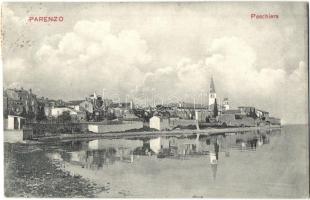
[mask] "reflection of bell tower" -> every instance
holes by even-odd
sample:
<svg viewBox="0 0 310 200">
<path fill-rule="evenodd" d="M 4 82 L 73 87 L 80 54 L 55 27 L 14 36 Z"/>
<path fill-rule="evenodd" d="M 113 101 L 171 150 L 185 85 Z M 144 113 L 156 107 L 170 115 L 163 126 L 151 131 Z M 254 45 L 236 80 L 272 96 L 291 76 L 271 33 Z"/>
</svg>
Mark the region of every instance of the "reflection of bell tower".
<svg viewBox="0 0 310 200">
<path fill-rule="evenodd" d="M 209 95 L 209 107 L 215 103 L 216 95 L 216 93 L 214 83 L 212 75 L 211 78 L 210 88 Z"/>
<path fill-rule="evenodd" d="M 218 162 L 216 158 L 216 154 L 214 152 L 210 152 L 210 165 L 211 167 L 213 180 L 214 180 L 216 179 L 217 169 Z"/>
<path fill-rule="evenodd" d="M 213 180 L 216 180 L 217 169 L 217 165 L 219 164 L 215 163 L 211 163 L 211 167 Z"/>
</svg>

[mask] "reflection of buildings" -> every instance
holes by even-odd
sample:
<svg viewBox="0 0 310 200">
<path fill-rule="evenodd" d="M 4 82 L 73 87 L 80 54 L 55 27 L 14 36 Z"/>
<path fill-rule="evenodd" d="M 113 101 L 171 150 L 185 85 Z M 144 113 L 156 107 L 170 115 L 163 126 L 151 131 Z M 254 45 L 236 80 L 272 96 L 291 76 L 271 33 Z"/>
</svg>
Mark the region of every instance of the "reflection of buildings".
<svg viewBox="0 0 310 200">
<path fill-rule="evenodd" d="M 159 153 L 161 149 L 168 149 L 170 147 L 169 142 L 169 140 L 165 138 L 161 137 L 159 137 L 155 139 L 151 139 L 150 142 L 150 149 L 157 154 Z"/>
<path fill-rule="evenodd" d="M 218 164 L 216 163 L 211 163 L 211 167 L 213 179 L 214 181 L 216 178 Z"/>
<path fill-rule="evenodd" d="M 216 178 L 217 169 L 219 157 L 220 142 L 218 137 L 212 137 L 211 139 L 210 146 L 210 150 L 209 154 L 210 158 L 210 164 L 212 172 L 213 178 L 214 181 Z M 224 143 L 223 141 L 220 143 Z"/>
<path fill-rule="evenodd" d="M 78 165 L 84 168 L 91 169 L 98 169 L 117 163 L 128 163 L 135 162 L 140 159 L 149 159 L 146 155 L 150 156 L 156 154 L 157 158 L 166 158 L 183 159 L 201 155 L 202 158 L 211 159 L 209 164 L 206 160 L 206 165 L 210 164 L 211 171 L 214 180 L 216 179 L 216 175 L 221 160 L 225 159 L 224 152 L 226 156 L 230 156 L 225 153 L 236 151 L 240 153 L 242 142 L 246 145 L 246 150 L 253 150 L 264 144 L 268 144 L 271 133 L 259 131 L 254 132 L 240 133 L 226 133 L 226 135 L 201 136 L 199 140 L 197 139 L 171 137 L 160 137 L 153 139 L 144 138 L 143 140 L 116 139 L 110 140 L 107 139 L 95 140 L 87 142 L 72 142 L 63 144 L 63 150 L 58 154 L 51 154 L 47 156 L 52 160 L 56 160 L 69 162 L 74 165 Z M 251 142 L 256 141 L 257 147 L 251 146 Z"/>
<path fill-rule="evenodd" d="M 72 151 L 74 152 L 68 152 L 64 159 L 69 162 L 73 164 L 81 165 L 82 167 L 94 169 L 102 168 L 105 165 L 113 164 L 117 161 L 126 161 L 133 162 L 133 149 L 143 146 L 143 142 L 139 140 L 134 140 L 116 139 L 114 140 L 102 139 L 100 140 L 95 140 L 87 142 L 88 146 L 80 145 L 81 148 L 86 150 Z"/>
<path fill-rule="evenodd" d="M 143 146 L 143 142 L 140 140 L 135 140 L 117 139 L 111 139 L 113 140 L 105 139 L 102 139 L 98 140 L 94 140 L 89 142 L 88 144 L 88 148 L 91 149 L 97 149 L 114 148 L 116 149 L 121 148 L 128 148 L 133 150 L 134 149 L 138 147 Z"/>
<path fill-rule="evenodd" d="M 100 168 L 104 165 L 106 165 L 114 163 L 117 158 L 116 159 L 115 153 L 116 155 L 116 150 L 112 148 L 107 148 L 109 149 L 92 150 L 80 151 L 70 152 L 66 153 L 69 155 L 64 158 L 64 159 L 72 164 L 81 165 L 84 169 L 84 167 L 87 168 L 96 169 Z"/>
<path fill-rule="evenodd" d="M 187 139 L 180 139 L 173 137 L 168 138 L 164 137 L 158 137 L 158 138 L 150 140 L 150 149 L 154 152 L 162 157 L 173 156 L 184 155 L 182 156 L 189 155 L 195 155 L 199 154 L 199 155 L 203 154 L 207 151 L 206 146 L 202 141 Z"/>
</svg>

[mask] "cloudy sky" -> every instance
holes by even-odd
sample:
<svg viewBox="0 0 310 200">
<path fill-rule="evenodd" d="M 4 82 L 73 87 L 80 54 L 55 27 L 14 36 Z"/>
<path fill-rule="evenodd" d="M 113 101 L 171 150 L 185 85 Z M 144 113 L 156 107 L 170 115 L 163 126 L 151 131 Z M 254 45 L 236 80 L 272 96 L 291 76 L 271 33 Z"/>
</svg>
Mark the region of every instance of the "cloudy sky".
<svg viewBox="0 0 310 200">
<path fill-rule="evenodd" d="M 307 119 L 307 20 L 306 3 L 217 3 L 137 3 L 133 4 L 123 3 L 114 4 L 100 3 L 95 4 L 65 3 L 18 3 L 4 4 L 2 9 L 3 23 L 3 33 L 2 49 L 4 76 L 4 87 L 18 87 L 31 88 L 37 95 L 52 98 L 61 98 L 66 100 L 83 99 L 94 91 L 100 94 L 105 90 L 105 97 L 116 99 L 135 98 L 136 101 L 144 102 L 147 96 L 149 100 L 154 96 L 159 101 L 169 102 L 174 101 L 202 102 L 206 103 L 211 74 L 213 76 L 219 101 L 225 97 L 230 99 L 232 107 L 243 105 L 254 106 L 270 111 L 273 116 L 281 117 L 284 123 L 305 123 Z M 63 22 L 28 22 L 30 16 L 63 16 Z M 251 19 L 251 14 L 269 14 L 278 15 L 279 19 Z"/>
</svg>

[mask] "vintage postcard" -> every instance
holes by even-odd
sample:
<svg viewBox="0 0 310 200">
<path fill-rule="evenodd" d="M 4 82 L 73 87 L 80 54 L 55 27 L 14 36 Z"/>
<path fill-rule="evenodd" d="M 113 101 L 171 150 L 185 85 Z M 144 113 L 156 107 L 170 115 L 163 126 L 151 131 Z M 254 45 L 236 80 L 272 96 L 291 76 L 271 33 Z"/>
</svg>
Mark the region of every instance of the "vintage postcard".
<svg viewBox="0 0 310 200">
<path fill-rule="evenodd" d="M 147 2 L 99 3 L 73 2 L 69 3 L 9 2 L 1 4 L 1 51 L 3 71 L 3 121 L 4 197 L 62 198 L 222 198 L 309 198 L 308 59 L 308 2 Z"/>
</svg>

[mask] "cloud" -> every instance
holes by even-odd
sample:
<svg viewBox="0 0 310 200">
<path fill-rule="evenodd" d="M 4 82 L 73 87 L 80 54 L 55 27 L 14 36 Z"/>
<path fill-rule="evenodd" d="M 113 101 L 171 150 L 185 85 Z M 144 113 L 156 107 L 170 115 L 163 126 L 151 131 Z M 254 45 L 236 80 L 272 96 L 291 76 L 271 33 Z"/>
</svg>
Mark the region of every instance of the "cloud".
<svg viewBox="0 0 310 200">
<path fill-rule="evenodd" d="M 217 94 L 220 102 L 225 97 L 229 98 L 233 107 L 244 105 L 251 106 L 255 106 L 261 109 L 269 111 L 273 116 L 282 117 L 285 122 L 301 122 L 305 123 L 307 120 L 307 72 L 305 63 L 301 61 L 296 69 L 290 73 L 282 69 L 267 68 L 269 66 L 261 66 L 257 67 L 257 58 L 255 50 L 242 39 L 235 37 L 222 37 L 214 40 L 206 49 L 207 56 L 204 60 L 196 61 L 192 61 L 189 59 L 183 59 L 178 64 L 173 67 L 168 67 L 160 68 L 153 72 L 146 74 L 143 87 L 155 90 L 158 98 L 173 99 L 184 100 L 191 101 L 195 98 L 198 103 L 202 102 L 207 103 L 207 94 L 209 89 L 210 77 L 214 77 Z M 203 91 L 203 97 L 200 96 Z"/>
<path fill-rule="evenodd" d="M 269 110 L 272 114 L 280 117 L 284 115 L 286 121 L 295 122 L 299 121 L 306 122 L 307 110 L 307 72 L 304 63 L 300 62 L 296 70 L 290 73 L 286 72 L 283 68 L 279 69 L 268 68 L 268 66 L 263 66 L 257 67 L 256 56 L 255 51 L 248 45 L 240 39 L 232 37 L 234 38 L 225 38 L 214 40 L 213 44 L 211 45 L 210 52 L 213 56 L 206 58 L 206 63 L 216 78 L 216 82 L 219 86 L 219 92 L 228 96 L 235 102 L 235 105 L 241 104 L 257 106 L 263 109 Z M 270 60 L 271 63 L 276 61 Z"/>
<path fill-rule="evenodd" d="M 303 57 L 297 57 L 303 50 L 301 42 L 285 38 L 297 38 L 292 30 L 300 30 L 288 26 L 287 33 L 290 37 L 285 36 L 275 39 L 283 32 L 277 29 L 263 33 L 274 35 L 272 39 L 263 36 L 256 39 L 244 36 L 251 35 L 255 36 L 257 28 L 252 22 L 240 30 L 231 28 L 231 22 L 215 23 L 213 17 L 207 18 L 210 23 L 193 23 L 194 19 L 188 19 L 188 24 L 181 20 L 175 21 L 175 17 L 157 27 L 157 20 L 151 25 L 144 23 L 144 32 L 137 26 L 132 25 L 130 30 L 120 29 L 126 24 L 116 25 L 108 20 L 78 20 L 72 25 L 68 25 L 65 30 L 52 31 L 55 26 L 43 31 L 37 29 L 29 30 L 30 25 L 25 27 L 25 18 L 19 17 L 10 9 L 6 7 L 4 23 L 7 26 L 5 40 L 9 46 L 4 45 L 4 80 L 6 86 L 12 86 L 22 85 L 26 88 L 31 88 L 39 94 L 48 97 L 68 99 L 78 99 L 83 98 L 94 91 L 100 92 L 106 88 L 106 95 L 115 98 L 119 96 L 123 99 L 127 95 L 136 95 L 140 104 L 147 95 L 149 99 L 154 96 L 160 101 L 185 101 L 207 102 L 207 95 L 211 75 L 213 75 L 217 92 L 219 98 L 229 97 L 233 106 L 246 105 L 252 105 L 269 111 L 274 115 L 282 118 L 287 122 L 307 122 L 307 64 L 302 61 Z M 28 39 L 33 36 L 36 42 L 35 47 L 24 49 L 12 48 L 17 41 L 17 47 L 21 44 L 20 40 Z M 295 49 L 282 53 L 290 43 L 295 43 L 300 52 Z M 267 41 L 269 44 L 272 40 L 276 41 L 270 48 L 264 51 Z M 192 25 L 194 29 L 188 28 L 191 34 L 184 28 L 184 24 Z M 221 28 L 227 26 L 227 30 L 218 34 Z M 19 38 L 17 32 L 23 32 L 23 38 Z M 206 32 L 205 38 L 200 38 L 201 32 Z M 237 35 L 234 37 L 225 37 L 225 35 Z M 290 62 L 286 64 L 287 55 Z M 204 28 L 203 24 L 210 24 Z M 249 29 L 251 32 L 242 32 Z M 197 20 L 202 18 L 197 15 Z M 297 58 L 301 63 L 296 63 Z M 238 37 L 239 33 L 244 35 Z M 190 38 L 183 41 L 185 37 Z M 50 35 L 45 34 L 50 31 Z M 291 63 L 295 63 L 295 68 Z"/>
<path fill-rule="evenodd" d="M 46 37 L 41 44 L 34 57 L 33 67 L 24 66 L 21 60 L 9 61 L 4 66 L 11 66 L 6 68 L 6 77 L 8 82 L 15 82 L 19 80 L 28 83 L 33 83 L 33 87 L 40 87 L 41 91 L 47 91 L 41 95 L 56 96 L 64 98 L 77 98 L 83 94 L 87 94 L 95 90 L 100 91 L 105 88 L 109 91 L 116 89 L 122 94 L 139 84 L 143 81 L 143 75 L 140 68 L 149 63 L 151 59 L 146 42 L 140 36 L 136 31 L 130 30 L 124 30 L 117 33 L 113 33 L 109 23 L 104 21 L 87 21 L 83 20 L 76 23 L 71 32 Z M 13 76 L 15 66 L 19 68 L 18 73 L 27 76 Z M 32 69 L 30 73 L 29 69 Z"/>
</svg>

